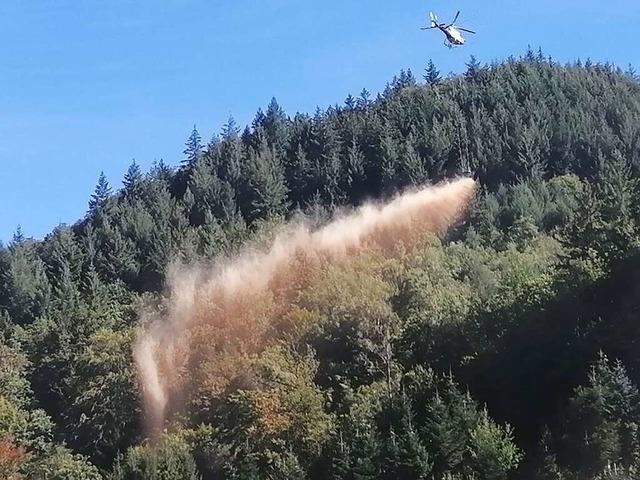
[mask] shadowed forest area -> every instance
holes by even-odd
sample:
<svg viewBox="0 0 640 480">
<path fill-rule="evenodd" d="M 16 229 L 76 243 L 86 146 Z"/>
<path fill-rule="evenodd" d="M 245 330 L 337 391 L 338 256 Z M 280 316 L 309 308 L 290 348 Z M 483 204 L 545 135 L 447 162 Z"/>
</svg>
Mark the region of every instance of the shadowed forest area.
<svg viewBox="0 0 640 480">
<path fill-rule="evenodd" d="M 0 477 L 11 479 L 336 479 L 552 480 L 640 478 L 640 79 L 634 71 L 588 61 L 563 65 L 530 50 L 523 56 L 485 66 L 472 57 L 464 74 L 443 77 L 432 62 L 419 76 L 404 70 L 375 98 L 366 91 L 313 114 L 287 115 L 274 98 L 244 130 L 232 118 L 208 141 L 194 127 L 179 167 L 158 162 L 146 173 L 134 161 L 117 189 L 101 174 L 84 217 L 71 226 L 61 225 L 40 241 L 19 231 L 0 251 Z M 160 433 L 147 439 L 140 381 L 132 353 L 143 315 L 162 315 L 169 301 L 165 286 L 172 261 L 194 266 L 221 256 L 231 257 L 247 244 L 266 242 L 287 221 L 306 215 L 321 227 L 337 212 L 372 199 L 389 199 L 406 188 L 449 179 L 471 170 L 479 188 L 465 216 L 444 234 L 424 235 L 417 247 L 389 256 L 373 250 L 307 270 L 293 260 L 291 271 L 312 272 L 283 295 L 285 303 L 257 296 L 250 322 L 233 318 L 209 331 L 193 331 L 190 338 L 195 350 L 188 386 Z"/>
</svg>

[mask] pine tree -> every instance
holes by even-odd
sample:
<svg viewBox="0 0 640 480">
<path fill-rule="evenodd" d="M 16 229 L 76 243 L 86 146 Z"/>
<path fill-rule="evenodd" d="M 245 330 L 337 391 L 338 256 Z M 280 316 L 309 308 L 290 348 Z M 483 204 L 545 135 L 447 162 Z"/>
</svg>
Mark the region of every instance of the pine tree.
<svg viewBox="0 0 640 480">
<path fill-rule="evenodd" d="M 466 448 L 467 426 L 461 423 L 461 419 L 456 417 L 454 409 L 456 405 L 450 405 L 448 400 L 438 393 L 427 407 L 427 419 L 425 429 L 428 450 L 432 455 L 434 475 L 439 478 L 448 472 L 456 472 L 459 468 L 463 461 Z"/>
<path fill-rule="evenodd" d="M 251 161 L 250 176 L 248 179 L 251 190 L 248 194 L 250 201 L 250 206 L 247 210 L 247 217 L 251 220 L 268 217 L 274 215 L 280 215 L 285 213 L 287 209 L 287 196 L 288 190 L 285 183 L 282 169 L 271 150 L 267 148 L 263 148 L 260 152 L 251 155 Z"/>
<path fill-rule="evenodd" d="M 268 146 L 274 149 L 274 151 L 278 156 L 282 156 L 285 147 L 289 140 L 288 125 L 288 119 L 284 111 L 274 97 L 271 100 L 267 108 L 266 114 L 264 119 L 263 126 L 266 136 Z"/>
<path fill-rule="evenodd" d="M 139 192 L 143 177 L 141 170 L 139 166 L 134 158 L 126 173 L 124 177 L 123 183 L 125 191 L 128 195 L 136 196 Z"/>
<path fill-rule="evenodd" d="M 25 242 L 25 237 L 22 231 L 22 229 L 20 225 L 18 225 L 12 237 L 10 244 L 11 247 L 15 247 L 19 246 Z"/>
<path fill-rule="evenodd" d="M 163 182 L 168 186 L 170 185 L 174 177 L 174 173 L 172 168 L 164 163 L 163 158 L 158 161 L 154 161 L 151 168 L 150 175 L 153 179 Z"/>
<path fill-rule="evenodd" d="M 320 192 L 325 204 L 333 206 L 338 205 L 342 199 L 341 195 L 347 193 L 340 190 L 340 177 L 343 170 L 341 160 L 339 134 L 334 124 L 319 116 L 314 121 L 312 137 L 312 147 L 309 151 L 309 158 L 310 175 L 308 186 L 310 192 Z"/>
<path fill-rule="evenodd" d="M 532 48 L 530 44 L 527 47 L 527 49 L 524 58 L 527 62 L 534 62 L 536 58 Z"/>
<path fill-rule="evenodd" d="M 470 442 L 469 446 L 471 461 L 467 460 L 472 466 L 479 478 L 490 480 L 507 480 L 511 471 L 518 465 L 522 456 L 518 449 L 513 443 L 513 430 L 508 426 L 503 429 L 491 420 L 486 409 L 481 412 L 478 422 L 470 433 Z"/>
<path fill-rule="evenodd" d="M 18 228 L 9 247 L 8 256 L 4 265 L 0 264 L 0 305 L 0 310 L 6 310 L 15 324 L 23 324 L 32 322 L 47 310 L 50 302 L 51 288 L 46 272 L 46 265 L 37 254 L 35 242 L 24 240 L 21 230 Z"/>
<path fill-rule="evenodd" d="M 104 172 L 101 172 L 99 177 L 98 182 L 91 197 L 89 201 L 89 213 L 94 213 L 97 209 L 102 207 L 111 194 L 111 190 L 105 175 Z"/>
<path fill-rule="evenodd" d="M 554 449 L 552 436 L 550 430 L 545 425 L 539 445 L 536 459 L 535 472 L 536 478 L 542 480 L 562 480 L 564 477 L 557 461 L 557 456 Z"/>
<path fill-rule="evenodd" d="M 429 59 L 429 61 L 424 78 L 428 85 L 438 85 L 441 81 L 440 73 L 437 69 L 433 61 Z"/>
<path fill-rule="evenodd" d="M 346 160 L 344 166 L 345 170 L 342 178 L 341 187 L 343 191 L 348 192 L 351 201 L 356 201 L 361 198 L 364 194 L 363 188 L 365 179 L 364 170 L 364 156 L 354 137 L 347 149 Z"/>
<path fill-rule="evenodd" d="M 617 155 L 605 161 L 596 185 L 586 184 L 580 196 L 576 214 L 567 228 L 566 243 L 575 257 L 584 259 L 598 257 L 606 266 L 617 259 L 623 258 L 637 249 L 640 244 L 640 230 L 638 208 L 635 200 L 638 190 L 638 180 L 632 175 L 626 162 Z"/>
<path fill-rule="evenodd" d="M 399 158 L 397 144 L 386 127 L 380 139 L 380 157 L 376 167 L 375 177 L 379 183 L 378 188 L 385 192 L 393 192 L 397 187 L 397 178 L 398 160 Z"/>
<path fill-rule="evenodd" d="M 605 163 L 601 177 L 598 183 L 597 196 L 600 201 L 600 209 L 607 233 L 607 240 L 611 257 L 620 258 L 639 245 L 638 206 L 636 200 L 638 193 L 638 180 L 632 175 L 629 167 L 616 151 L 613 157 Z"/>
<path fill-rule="evenodd" d="M 185 145 L 186 147 L 183 153 L 186 157 L 186 158 L 182 160 L 182 163 L 186 165 L 190 165 L 202 155 L 203 149 L 201 141 L 201 137 L 197 129 L 195 123 L 193 129 Z"/>
<path fill-rule="evenodd" d="M 356 102 L 357 107 L 361 109 L 365 109 L 366 108 L 371 104 L 370 95 L 370 94 L 366 88 L 363 88 Z"/>
<path fill-rule="evenodd" d="M 388 415 L 392 418 L 390 427 L 383 443 L 381 466 L 382 473 L 381 478 L 392 479 L 414 479 L 418 480 L 430 478 L 432 465 L 429 459 L 429 455 L 415 427 L 414 414 L 410 400 L 404 391 L 396 400 L 396 405 L 388 405 Z"/>
<path fill-rule="evenodd" d="M 240 128 L 237 124 L 233 116 L 229 116 L 227 123 L 223 126 L 221 135 L 224 140 L 229 140 L 238 136 L 240 132 Z"/>
<path fill-rule="evenodd" d="M 604 471 L 607 466 L 615 464 L 629 466 L 635 461 L 635 453 L 639 447 L 636 435 L 640 420 L 639 408 L 640 396 L 636 387 L 629 379 L 624 368 L 619 361 L 614 363 L 610 361 L 604 353 L 600 352 L 598 360 L 591 368 L 588 385 L 576 388 L 566 413 L 565 431 L 562 441 L 566 451 L 570 453 L 568 457 L 570 467 L 583 475 L 596 475 Z"/>
<path fill-rule="evenodd" d="M 471 55 L 468 63 L 466 63 L 467 69 L 464 76 L 468 79 L 476 79 L 481 70 L 481 64 L 474 55 Z"/>
<path fill-rule="evenodd" d="M 348 110 L 353 110 L 356 106 L 356 100 L 350 93 L 345 100 L 344 103 Z"/>
<path fill-rule="evenodd" d="M 401 149 L 399 169 L 402 179 L 403 186 L 410 185 L 414 186 L 423 185 L 426 181 L 428 177 L 424 166 L 424 162 L 416 150 L 413 145 L 414 140 L 412 135 L 409 135 Z"/>
</svg>

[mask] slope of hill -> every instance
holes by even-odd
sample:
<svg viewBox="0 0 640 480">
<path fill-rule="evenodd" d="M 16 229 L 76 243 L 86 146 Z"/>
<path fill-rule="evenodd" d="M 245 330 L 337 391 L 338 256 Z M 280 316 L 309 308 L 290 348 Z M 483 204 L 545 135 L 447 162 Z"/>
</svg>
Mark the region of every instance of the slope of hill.
<svg viewBox="0 0 640 480">
<path fill-rule="evenodd" d="M 40 242 L 18 233 L 0 252 L 0 471 L 7 478 L 121 479 L 192 478 L 446 478 L 451 479 L 570 478 L 627 478 L 639 469 L 640 367 L 635 349 L 640 337 L 636 321 L 640 298 L 636 291 L 640 240 L 640 84 L 634 74 L 601 64 L 560 65 L 530 51 L 523 57 L 484 67 L 472 58 L 464 75 L 442 78 L 431 64 L 423 83 L 404 71 L 374 100 L 367 92 L 313 115 L 286 116 L 275 100 L 243 131 L 232 120 L 206 145 L 194 127 L 178 169 L 161 163 L 145 174 L 133 163 L 117 192 L 101 176 L 85 216 L 73 225 L 59 227 Z M 463 218 L 455 217 L 470 196 L 449 197 L 410 220 L 432 218 L 409 236 L 386 235 L 374 221 L 375 243 L 358 239 L 347 255 L 308 254 L 304 247 L 332 228 L 332 220 L 375 210 L 353 210 L 373 199 L 384 204 L 404 190 L 451 177 L 468 168 L 476 173 L 479 188 Z M 249 251 L 260 281 L 226 289 L 232 277 L 215 277 L 224 267 L 237 274 L 239 255 Z M 189 327 L 154 343 L 143 342 L 150 325 L 167 325 L 190 310 Z M 140 345 L 149 346 L 157 374 L 151 384 L 140 361 Z M 177 294 L 175 261 L 189 270 L 187 295 Z M 275 269 L 264 265 L 282 245 L 297 245 Z M 296 243 L 285 239 L 303 218 L 306 229 Z M 162 402 L 162 416 L 153 415 L 148 402 Z M 450 216 L 434 218 L 455 203 Z M 163 395 L 148 396 L 159 385 Z M 458 218 L 446 232 L 439 228 Z"/>
</svg>

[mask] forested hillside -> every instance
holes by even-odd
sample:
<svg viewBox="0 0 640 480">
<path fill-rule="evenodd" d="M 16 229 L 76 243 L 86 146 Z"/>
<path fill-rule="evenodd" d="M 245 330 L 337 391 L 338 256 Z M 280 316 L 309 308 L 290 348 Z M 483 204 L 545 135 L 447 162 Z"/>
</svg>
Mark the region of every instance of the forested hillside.
<svg viewBox="0 0 640 480">
<path fill-rule="evenodd" d="M 158 163 L 145 174 L 134 161 L 117 189 L 101 174 L 84 217 L 71 226 L 60 226 L 40 241 L 29 238 L 18 229 L 8 245 L 0 248 L 0 477 L 11 479 L 430 479 L 640 479 L 640 81 L 634 72 L 591 62 L 562 65 L 530 51 L 523 57 L 485 66 L 472 57 L 464 74 L 443 78 L 431 62 L 420 77 L 403 71 L 374 99 L 367 91 L 314 114 L 287 115 L 274 99 L 243 131 L 232 119 L 207 142 L 194 127 L 179 167 Z M 266 304 L 258 338 L 250 331 L 223 330 L 205 333 L 216 345 L 201 343 L 198 368 L 161 434 L 149 440 L 133 349 L 143 316 L 167 308 L 167 268 L 175 261 L 192 266 L 236 252 L 249 242 L 261 243 L 286 222 L 304 215 L 323 226 L 337 210 L 373 199 L 387 199 L 404 189 L 453 177 L 470 168 L 480 186 L 467 215 L 445 234 L 425 236 L 418 246 L 391 256 L 368 250 L 340 262 L 325 262 L 288 292 L 286 306 Z"/>
</svg>

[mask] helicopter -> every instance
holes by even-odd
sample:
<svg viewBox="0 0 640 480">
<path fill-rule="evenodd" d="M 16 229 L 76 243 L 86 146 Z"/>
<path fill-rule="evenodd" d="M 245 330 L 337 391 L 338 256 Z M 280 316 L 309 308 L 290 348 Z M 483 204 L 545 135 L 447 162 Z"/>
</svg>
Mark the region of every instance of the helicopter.
<svg viewBox="0 0 640 480">
<path fill-rule="evenodd" d="M 453 21 L 449 24 L 439 23 L 437 18 L 431 11 L 430 14 L 431 21 L 429 27 L 421 27 L 422 30 L 437 28 L 445 34 L 446 38 L 444 44 L 451 49 L 454 46 L 460 46 L 465 44 L 465 40 L 460 31 L 462 31 L 474 34 L 477 32 L 460 27 L 455 26 L 454 24 L 458 18 L 460 11 L 458 11 Z"/>
</svg>

